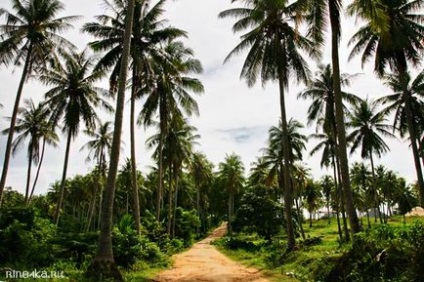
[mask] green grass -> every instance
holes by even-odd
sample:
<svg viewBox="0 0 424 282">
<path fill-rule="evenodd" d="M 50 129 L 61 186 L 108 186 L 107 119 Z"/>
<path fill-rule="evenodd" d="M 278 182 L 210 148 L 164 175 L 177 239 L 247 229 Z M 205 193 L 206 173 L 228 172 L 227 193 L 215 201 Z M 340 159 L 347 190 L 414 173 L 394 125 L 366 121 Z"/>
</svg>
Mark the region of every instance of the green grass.
<svg viewBox="0 0 424 282">
<path fill-rule="evenodd" d="M 284 237 L 279 236 L 279 245 L 273 248 L 264 248 L 254 251 L 248 251 L 241 249 L 229 249 L 224 245 L 225 238 L 216 243 L 218 249 L 232 259 L 240 262 L 244 265 L 250 267 L 254 267 L 262 271 L 266 277 L 272 281 L 314 281 L 317 277 L 321 277 L 326 275 L 339 257 L 349 249 L 350 245 L 347 243 L 340 243 L 338 237 L 337 223 L 336 219 L 332 219 L 329 225 L 327 220 L 313 220 L 313 226 L 309 228 L 309 222 L 303 225 L 306 237 L 311 238 L 318 237 L 322 239 L 321 243 L 316 244 L 309 246 L 303 246 L 300 239 L 298 239 L 298 248 L 291 253 L 285 254 Z M 400 215 L 389 218 L 388 225 L 398 227 L 405 225 L 411 224 L 416 221 L 424 221 L 423 217 L 412 217 L 406 218 L 406 223 L 403 223 L 403 219 Z M 254 242 L 260 238 L 254 236 L 248 236 L 245 234 L 237 234 L 236 239 L 244 240 Z M 374 223 L 374 217 L 370 220 L 372 226 L 376 225 L 381 223 Z M 363 218 L 364 228 L 367 228 L 366 218 Z M 288 274 L 295 277 L 286 276 Z"/>
</svg>

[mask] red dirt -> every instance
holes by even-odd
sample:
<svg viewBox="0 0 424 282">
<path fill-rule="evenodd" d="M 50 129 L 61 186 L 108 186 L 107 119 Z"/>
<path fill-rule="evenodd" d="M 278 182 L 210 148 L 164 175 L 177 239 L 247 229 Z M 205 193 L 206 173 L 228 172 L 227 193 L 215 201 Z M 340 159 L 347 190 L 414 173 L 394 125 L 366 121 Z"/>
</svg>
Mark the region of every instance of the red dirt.
<svg viewBox="0 0 424 282">
<path fill-rule="evenodd" d="M 248 281 L 259 282 L 268 282 L 269 280 L 262 278 L 259 270 L 251 268 L 247 268 L 240 264 L 231 260 L 219 252 L 211 243 L 215 239 L 219 238 L 225 235 L 226 231 L 226 226 L 225 224 L 214 230 L 210 236 L 203 240 L 195 244 L 192 248 L 185 252 L 174 256 L 174 263 L 172 268 L 161 273 L 153 280 L 159 282 L 171 282 L 175 281 L 184 282 L 242 282 Z"/>
</svg>

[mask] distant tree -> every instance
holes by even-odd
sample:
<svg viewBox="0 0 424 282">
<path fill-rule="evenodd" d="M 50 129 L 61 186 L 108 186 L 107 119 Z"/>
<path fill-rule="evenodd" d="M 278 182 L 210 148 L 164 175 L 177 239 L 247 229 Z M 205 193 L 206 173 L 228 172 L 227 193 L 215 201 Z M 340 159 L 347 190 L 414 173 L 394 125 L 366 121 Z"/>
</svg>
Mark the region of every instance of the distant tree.
<svg viewBox="0 0 424 282">
<path fill-rule="evenodd" d="M 231 155 L 227 155 L 224 161 L 219 163 L 218 168 L 218 180 L 221 186 L 226 189 L 228 200 L 228 214 L 227 212 L 228 220 L 228 232 L 229 236 L 232 236 L 232 223 L 234 219 L 234 204 L 235 194 L 243 188 L 245 182 L 244 173 L 244 166 L 239 156 L 233 154 Z"/>
<path fill-rule="evenodd" d="M 32 100 L 25 100 L 25 107 L 19 108 L 18 114 L 16 121 L 15 132 L 21 134 L 12 142 L 13 148 L 12 154 L 14 154 L 26 139 L 29 138 L 27 156 L 28 160 L 27 177 L 25 196 L 25 203 L 28 204 L 33 193 L 38 175 L 40 170 L 37 170 L 36 180 L 34 182 L 32 190 L 30 192 L 31 173 L 32 163 L 41 165 L 42 159 L 44 155 L 44 150 L 46 142 L 50 145 L 57 146 L 58 138 L 49 121 L 50 110 L 42 104 L 35 105 Z M 10 129 L 6 129 L 2 133 L 9 133 Z M 40 144 L 42 149 L 40 158 Z"/>
</svg>

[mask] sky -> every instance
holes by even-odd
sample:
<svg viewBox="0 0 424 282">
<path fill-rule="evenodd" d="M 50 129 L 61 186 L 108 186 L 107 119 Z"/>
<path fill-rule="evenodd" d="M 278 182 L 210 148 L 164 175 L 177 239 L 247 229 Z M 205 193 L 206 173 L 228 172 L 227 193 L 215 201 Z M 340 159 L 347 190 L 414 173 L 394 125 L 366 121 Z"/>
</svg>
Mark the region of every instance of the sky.
<svg viewBox="0 0 424 282">
<path fill-rule="evenodd" d="M 201 137 L 197 149 L 203 152 L 215 164 L 223 161 L 226 155 L 233 153 L 240 155 L 247 169 L 256 158 L 261 155 L 260 149 L 267 146 L 268 131 L 271 126 L 277 125 L 280 115 L 278 89 L 276 83 L 269 82 L 263 87 L 260 82 L 252 88 L 247 87 L 245 81 L 240 80 L 239 74 L 246 54 L 242 53 L 224 64 L 225 57 L 239 41 L 240 34 L 233 34 L 231 29 L 234 19 L 218 19 L 218 12 L 234 7 L 229 0 L 178 0 L 166 2 L 166 12 L 163 17 L 171 25 L 187 31 L 190 37 L 184 43 L 194 50 L 196 58 L 201 61 L 204 69 L 203 74 L 198 76 L 205 88 L 205 93 L 196 98 L 200 109 L 200 116 L 190 118 L 191 125 L 196 126 Z M 360 73 L 350 88 L 344 89 L 363 98 L 374 99 L 391 93 L 374 74 L 371 62 L 361 68 L 359 57 L 349 62 L 347 59 L 351 48 L 347 46 L 347 42 L 361 24 L 354 19 L 343 16 L 343 38 L 339 49 L 340 53 L 341 71 L 350 74 Z M 94 21 L 94 16 L 104 14 L 105 10 L 101 0 L 63 0 L 66 9 L 58 16 L 81 15 L 81 19 L 73 23 L 75 28 L 62 35 L 75 44 L 82 50 L 93 38 L 79 32 L 83 23 Z M 4 117 L 10 117 L 21 73 L 21 68 L 0 65 L 0 103 L 5 106 L 0 111 L 0 131 L 9 127 L 9 121 Z M 61 140 L 58 148 L 47 148 L 45 157 L 35 194 L 46 193 L 53 182 L 60 180 L 64 161 L 66 137 L 59 133 Z M 413 181 L 415 177 L 412 154 L 403 140 L 385 140 L 392 150 L 375 163 L 384 165 L 398 173 L 409 181 Z M 89 172 L 95 164 L 86 161 L 88 151 L 80 149 L 88 140 L 82 132 L 71 145 L 71 155 L 68 168 L 68 177 Z M 25 145 L 11 160 L 6 185 L 23 193 L 25 187 L 27 166 L 26 149 Z M 306 87 L 292 82 L 286 96 L 287 114 L 288 118 L 294 118 L 306 125 L 306 113 L 311 101 L 296 100 L 296 95 Z M 145 140 L 154 133 L 151 129 L 138 128 L 136 139 L 137 163 L 139 171 L 146 172 L 153 163 L 151 159 L 152 152 L 146 149 Z M 35 102 L 42 101 L 44 94 L 48 89 L 34 80 L 29 80 L 24 87 L 22 100 L 32 98 Z M 121 153 L 121 163 L 130 156 L 129 125 L 129 102 L 126 106 L 123 134 L 124 149 Z M 332 172 L 319 167 L 320 153 L 312 157 L 306 152 L 304 161 L 311 169 L 312 175 L 317 178 Z M 0 170 L 3 166 L 6 136 L 0 136 Z M 330 63 L 330 49 L 328 44 L 325 49 L 321 63 L 326 64 Z M 2 0 L 0 6 L 11 11 L 10 0 Z M 304 128 L 303 133 L 307 135 L 315 132 L 315 126 Z M 350 163 L 362 160 L 355 154 L 349 157 Z M 316 70 L 317 62 L 308 59 L 311 70 Z M 317 143 L 311 139 L 307 145 L 308 151 Z M 113 120 L 113 116 L 102 114 L 102 120 Z M 107 80 L 98 85 L 107 88 Z M 142 106 L 141 100 L 137 106 L 139 112 Z"/>
</svg>

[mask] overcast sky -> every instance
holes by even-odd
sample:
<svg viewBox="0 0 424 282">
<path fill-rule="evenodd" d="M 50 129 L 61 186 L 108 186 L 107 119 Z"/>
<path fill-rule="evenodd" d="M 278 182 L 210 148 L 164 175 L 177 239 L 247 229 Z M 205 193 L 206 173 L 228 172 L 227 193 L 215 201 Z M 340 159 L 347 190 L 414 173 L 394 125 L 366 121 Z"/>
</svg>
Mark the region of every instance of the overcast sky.
<svg viewBox="0 0 424 282">
<path fill-rule="evenodd" d="M 196 126 L 201 137 L 199 149 L 206 154 L 209 159 L 216 164 L 223 160 L 226 154 L 236 153 L 241 156 L 247 168 L 260 154 L 260 149 L 266 146 L 269 128 L 279 121 L 279 98 L 277 86 L 269 82 L 264 89 L 260 84 L 250 89 L 238 78 L 245 55 L 241 54 L 224 65 L 223 61 L 226 56 L 239 41 L 239 34 L 233 34 L 231 30 L 234 19 L 218 19 L 218 13 L 232 7 L 230 0 L 179 0 L 167 2 L 164 18 L 169 19 L 169 24 L 187 31 L 190 38 L 184 42 L 195 51 L 195 56 L 203 63 L 204 73 L 199 77 L 205 86 L 205 93 L 197 99 L 200 109 L 200 117 L 191 118 L 191 123 Z M 355 24 L 355 20 L 345 18 L 343 24 L 343 39 L 340 49 L 341 71 L 347 73 L 362 73 L 354 82 L 351 88 L 347 90 L 361 97 L 375 98 L 390 93 L 374 75 L 371 62 L 362 69 L 358 58 L 350 62 L 346 61 L 350 50 L 346 42 L 358 28 Z M 82 15 L 83 19 L 74 23 L 75 29 L 63 35 L 83 50 L 91 38 L 78 32 L 83 23 L 94 20 L 93 16 L 105 13 L 101 0 L 64 0 L 67 9 L 61 15 Z M 375 163 L 385 165 L 410 181 L 415 179 L 412 155 L 405 142 L 397 140 L 386 140 L 392 150 Z M 0 111 L 0 130 L 9 127 L 9 123 L 3 118 L 10 116 L 21 72 L 19 68 L 0 66 L 0 102 L 5 106 Z M 60 179 L 62 171 L 66 138 L 62 135 L 59 149 L 48 148 L 37 187 L 36 193 L 45 193 L 53 182 Z M 24 191 L 27 167 L 26 148 L 22 147 L 11 161 L 6 186 L 11 186 L 20 191 Z M 93 167 L 93 163 L 85 163 L 88 152 L 79 150 L 87 140 L 82 132 L 71 146 L 71 156 L 68 169 L 68 177 L 86 173 Z M 297 93 L 304 89 L 304 85 L 291 84 L 286 100 L 288 117 L 297 119 L 306 125 L 306 114 L 310 101 L 296 100 Z M 151 156 L 152 152 L 145 149 L 145 139 L 153 134 L 139 127 L 137 138 L 137 161 L 139 170 L 146 171 L 148 165 L 152 165 Z M 41 101 L 47 89 L 31 79 L 25 86 L 22 100 L 30 98 L 37 102 Z M 320 154 L 310 158 L 306 152 L 304 161 L 312 170 L 314 177 L 332 173 L 319 167 Z M 130 156 L 128 111 L 125 112 L 126 120 L 123 131 L 123 140 L 126 144 L 121 155 L 121 161 Z M 0 166 L 3 165 L 6 136 L 0 136 Z M 326 46 L 322 63 L 326 64 L 330 62 L 330 46 Z M 0 6 L 10 10 L 9 0 L 2 0 Z M 304 134 L 314 133 L 315 128 L 305 128 Z M 317 143 L 312 139 L 308 144 L 308 151 Z M 316 69 L 316 62 L 310 60 L 310 69 Z M 360 160 L 358 156 L 352 155 L 349 162 Z M 104 116 L 104 120 L 112 120 L 113 116 Z M 99 85 L 107 88 L 107 81 Z M 143 104 L 139 102 L 138 112 Z M 127 102 L 126 111 L 130 107 Z"/>
</svg>

